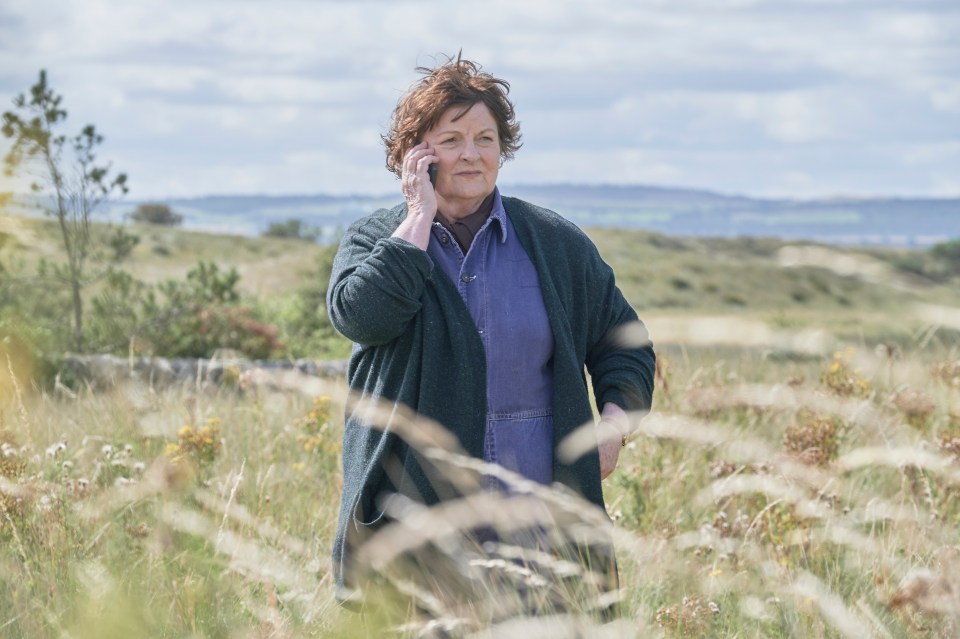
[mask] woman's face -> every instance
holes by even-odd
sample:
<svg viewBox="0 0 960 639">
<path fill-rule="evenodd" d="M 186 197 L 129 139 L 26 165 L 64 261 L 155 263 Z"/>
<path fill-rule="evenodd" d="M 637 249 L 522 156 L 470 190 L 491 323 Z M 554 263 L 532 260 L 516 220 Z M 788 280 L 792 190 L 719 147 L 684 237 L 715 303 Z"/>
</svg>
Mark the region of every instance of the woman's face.
<svg viewBox="0 0 960 639">
<path fill-rule="evenodd" d="M 460 119 L 453 120 L 464 108 L 459 106 L 452 107 L 445 112 L 437 124 L 425 134 L 424 139 L 432 148 L 435 155 L 439 157 L 436 190 L 443 211 L 445 202 L 455 208 L 470 207 L 476 200 L 476 205 L 492 192 L 495 187 L 500 163 L 500 147 L 497 125 L 487 106 L 482 103 L 475 103 Z"/>
</svg>

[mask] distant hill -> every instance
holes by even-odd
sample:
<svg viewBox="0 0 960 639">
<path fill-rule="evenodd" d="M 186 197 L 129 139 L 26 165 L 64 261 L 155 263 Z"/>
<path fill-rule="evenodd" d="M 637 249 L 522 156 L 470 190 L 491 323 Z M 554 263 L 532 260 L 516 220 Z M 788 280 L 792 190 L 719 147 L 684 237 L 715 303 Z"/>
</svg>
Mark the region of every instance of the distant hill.
<svg viewBox="0 0 960 639">
<path fill-rule="evenodd" d="M 888 198 L 865 199 L 847 198 L 812 200 L 761 199 L 726 195 L 697 190 L 638 186 L 526 186 L 513 189 L 512 193 L 558 211 L 578 224 L 605 227 L 640 228 L 672 235 L 729 237 L 748 236 L 770 236 L 788 239 L 810 239 L 834 244 L 896 246 L 927 246 L 960 236 L 960 199 Z"/>
<path fill-rule="evenodd" d="M 810 200 L 765 199 L 726 195 L 702 190 L 645 186 L 592 185 L 503 185 L 502 193 L 519 197 L 554 210 L 582 227 L 644 229 L 672 235 L 729 237 L 746 236 L 768 236 L 789 239 L 808 239 L 835 244 L 870 246 L 924 247 L 960 236 L 960 198 L 940 199 L 908 198 L 845 198 Z M 400 201 L 400 193 L 375 196 L 292 195 L 288 196 L 213 196 L 166 200 L 167 204 L 184 216 L 184 225 L 190 229 L 257 235 L 273 222 L 296 218 L 323 229 L 326 238 L 333 238 L 352 221 L 380 207 L 392 206 Z M 111 212 L 116 218 L 131 212 L 138 202 L 126 201 L 112 204 Z"/>
</svg>

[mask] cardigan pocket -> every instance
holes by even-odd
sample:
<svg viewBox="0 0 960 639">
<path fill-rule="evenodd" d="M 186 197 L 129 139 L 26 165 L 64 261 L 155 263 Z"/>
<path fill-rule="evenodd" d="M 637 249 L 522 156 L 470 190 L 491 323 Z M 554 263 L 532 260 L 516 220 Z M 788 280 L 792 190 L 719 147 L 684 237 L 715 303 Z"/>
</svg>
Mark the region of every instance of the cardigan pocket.
<svg viewBox="0 0 960 639">
<path fill-rule="evenodd" d="M 383 518 L 383 512 L 375 512 L 371 514 L 371 519 L 368 521 L 365 520 L 361 503 L 361 495 L 357 495 L 351 517 L 353 525 L 359 529 L 369 528 L 378 524 Z"/>
<path fill-rule="evenodd" d="M 372 532 L 376 527 L 385 522 L 385 509 L 379 508 L 376 503 L 377 494 L 371 495 L 370 484 L 365 482 L 354 500 L 353 507 L 351 511 L 351 518 L 354 525 L 358 530 L 364 530 L 368 533 Z M 376 482 L 375 486 L 379 486 L 379 482 Z"/>
</svg>

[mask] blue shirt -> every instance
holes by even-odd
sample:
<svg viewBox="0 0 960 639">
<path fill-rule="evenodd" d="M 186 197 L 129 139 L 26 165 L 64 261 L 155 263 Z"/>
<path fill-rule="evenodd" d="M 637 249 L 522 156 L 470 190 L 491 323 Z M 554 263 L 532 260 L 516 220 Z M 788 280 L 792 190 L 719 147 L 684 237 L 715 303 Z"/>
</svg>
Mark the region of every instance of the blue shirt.
<svg viewBox="0 0 960 639">
<path fill-rule="evenodd" d="M 449 231 L 438 222 L 434 223 L 427 251 L 429 257 L 456 286 L 473 320 L 485 349 L 487 380 L 487 407 L 484 458 L 537 482 L 548 484 L 552 481 L 553 453 L 553 384 L 552 361 L 554 342 L 535 267 L 520 244 L 503 207 L 499 191 L 495 189 L 492 212 L 474 238 L 465 255 Z"/>
</svg>

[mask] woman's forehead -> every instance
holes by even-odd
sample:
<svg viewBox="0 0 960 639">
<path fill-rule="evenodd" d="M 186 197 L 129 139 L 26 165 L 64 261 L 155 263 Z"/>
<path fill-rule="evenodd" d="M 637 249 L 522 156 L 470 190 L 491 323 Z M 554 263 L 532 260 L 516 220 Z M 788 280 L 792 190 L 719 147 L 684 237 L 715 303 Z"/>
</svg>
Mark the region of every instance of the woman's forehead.
<svg viewBox="0 0 960 639">
<path fill-rule="evenodd" d="M 461 105 L 454 105 L 444 111 L 433 130 L 438 132 L 443 130 L 460 131 L 467 129 L 474 129 L 497 128 L 495 119 L 487 106 L 480 101 L 468 107 Z"/>
</svg>

